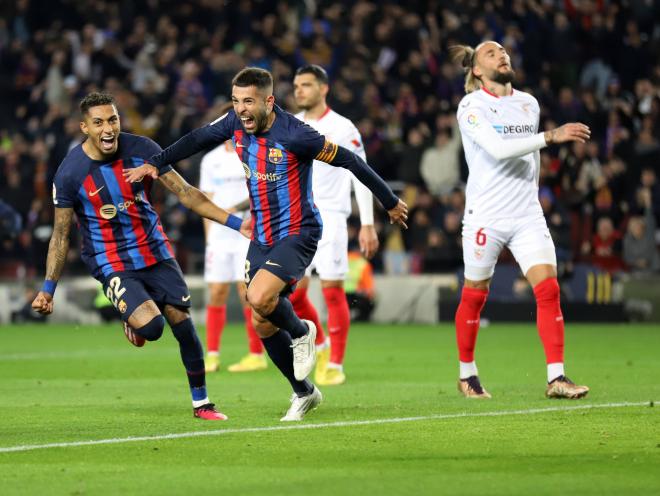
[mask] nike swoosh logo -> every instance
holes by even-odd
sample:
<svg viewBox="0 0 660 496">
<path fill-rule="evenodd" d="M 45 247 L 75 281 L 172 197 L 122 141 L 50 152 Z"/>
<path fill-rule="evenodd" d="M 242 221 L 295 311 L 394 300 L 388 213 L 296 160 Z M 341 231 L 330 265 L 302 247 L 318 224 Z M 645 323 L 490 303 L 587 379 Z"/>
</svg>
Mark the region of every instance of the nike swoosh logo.
<svg viewBox="0 0 660 496">
<path fill-rule="evenodd" d="M 105 186 L 101 186 L 100 188 L 95 191 L 89 191 L 88 193 L 90 197 L 92 197 L 98 194 L 104 187 Z"/>
<path fill-rule="evenodd" d="M 189 296 L 184 296 L 182 297 L 182 301 L 185 302 L 189 301 L 191 297 L 191 295 L 187 295 Z"/>
<path fill-rule="evenodd" d="M 243 145 L 240 143 L 236 143 L 236 148 L 245 148 L 245 145 Z"/>
<path fill-rule="evenodd" d="M 267 260 L 265 263 L 265 265 L 269 265 L 274 266 L 281 267 L 281 265 L 270 261 L 271 260 Z"/>
</svg>

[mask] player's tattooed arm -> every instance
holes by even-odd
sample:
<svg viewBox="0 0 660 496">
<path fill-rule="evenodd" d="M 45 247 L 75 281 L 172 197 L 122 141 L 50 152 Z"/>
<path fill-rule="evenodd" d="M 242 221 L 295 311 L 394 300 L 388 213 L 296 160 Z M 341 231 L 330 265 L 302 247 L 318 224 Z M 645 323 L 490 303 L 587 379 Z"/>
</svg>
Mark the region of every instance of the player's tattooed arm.
<svg viewBox="0 0 660 496">
<path fill-rule="evenodd" d="M 247 199 L 234 205 L 227 210 L 231 213 L 246 211 L 250 209 L 251 207 L 250 201 L 251 200 Z"/>
<path fill-rule="evenodd" d="M 45 279 L 48 280 L 58 281 L 60 277 L 67 257 L 69 246 L 69 239 L 73 217 L 73 208 L 55 208 L 55 213 L 53 233 L 50 240 L 47 258 L 46 275 Z"/>
<path fill-rule="evenodd" d="M 249 221 L 247 220 L 242 223 L 224 209 L 215 204 L 208 196 L 198 189 L 188 183 L 176 171 L 172 170 L 158 177 L 163 185 L 177 196 L 182 204 L 196 213 L 201 216 L 227 226 L 231 216 L 237 223 L 235 229 L 240 231 L 245 237 L 250 237 L 251 231 L 248 227 Z M 230 222 L 229 227 L 232 226 Z"/>
</svg>

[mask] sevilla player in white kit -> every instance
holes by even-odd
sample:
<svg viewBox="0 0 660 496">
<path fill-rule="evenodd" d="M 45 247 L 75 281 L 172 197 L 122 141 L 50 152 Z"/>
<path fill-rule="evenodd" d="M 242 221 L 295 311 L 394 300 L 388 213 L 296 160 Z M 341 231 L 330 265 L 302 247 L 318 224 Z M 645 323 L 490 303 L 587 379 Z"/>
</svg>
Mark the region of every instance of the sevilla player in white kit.
<svg viewBox="0 0 660 496">
<path fill-rule="evenodd" d="M 374 228 L 373 209 L 373 198 L 371 192 L 347 170 L 340 170 L 319 161 L 314 161 L 312 184 L 314 199 L 323 219 L 323 233 L 315 256 L 303 280 L 291 297 L 295 312 L 302 318 L 315 321 L 319 329 L 318 315 L 306 296 L 311 270 L 315 268 L 320 277 L 323 295 L 328 311 L 328 332 L 330 339 L 330 348 L 317 344 L 317 364 L 314 381 L 320 385 L 338 385 L 345 382 L 343 363 L 350 323 L 350 313 L 343 286 L 348 270 L 348 246 L 347 219 L 351 212 L 351 183 L 354 189 L 360 213 L 361 227 L 359 241 L 362 253 L 368 258 L 372 257 L 378 249 L 378 239 Z M 318 65 L 308 65 L 299 68 L 294 79 L 294 97 L 299 108 L 303 110 L 296 116 L 336 143 L 350 150 L 366 161 L 361 135 L 351 121 L 330 109 L 325 101 L 329 90 L 327 72 Z"/>
<path fill-rule="evenodd" d="M 569 123 L 550 131 L 538 133 L 540 109 L 537 100 L 531 95 L 511 88 L 514 76 L 509 57 L 504 48 L 496 42 L 487 41 L 474 48 L 463 46 L 451 47 L 454 60 L 460 60 L 466 72 L 466 95 L 459 104 L 457 113 L 469 174 L 466 191 L 466 204 L 463 225 L 463 252 L 465 268 L 465 282 L 455 319 L 459 358 L 459 390 L 468 398 L 490 398 L 490 394 L 481 385 L 474 356 L 480 313 L 486 301 L 489 285 L 499 255 L 504 246 L 509 248 L 533 289 L 537 304 L 537 327 L 545 351 L 547 366 L 547 381 L 546 396 L 554 398 L 582 398 L 588 393 L 589 387 L 576 385 L 566 377 L 564 370 L 564 324 L 560 306 L 560 289 L 557 281 L 555 249 L 538 198 L 540 158 L 539 150 L 547 145 L 572 141 L 584 142 L 590 135 L 589 127 L 579 123 Z"/>
<path fill-rule="evenodd" d="M 248 339 L 249 353 L 239 362 L 228 367 L 229 372 L 243 372 L 261 370 L 267 367 L 263 345 L 253 326 L 251 310 L 246 301 L 245 268 L 245 262 L 250 240 L 228 229 L 223 229 L 215 223 L 204 220 L 206 243 L 204 278 L 209 287 L 209 299 L 206 318 L 207 330 L 207 343 L 206 372 L 218 371 L 220 364 L 219 356 L 221 337 L 226 321 L 226 305 L 231 283 L 235 283 L 243 309 Z M 248 199 L 248 192 L 245 182 L 245 172 L 231 141 L 227 141 L 205 155 L 201 163 L 199 189 L 205 193 L 218 205 L 230 211 L 232 207 Z M 220 111 L 221 115 L 231 108 L 231 104 Z"/>
</svg>

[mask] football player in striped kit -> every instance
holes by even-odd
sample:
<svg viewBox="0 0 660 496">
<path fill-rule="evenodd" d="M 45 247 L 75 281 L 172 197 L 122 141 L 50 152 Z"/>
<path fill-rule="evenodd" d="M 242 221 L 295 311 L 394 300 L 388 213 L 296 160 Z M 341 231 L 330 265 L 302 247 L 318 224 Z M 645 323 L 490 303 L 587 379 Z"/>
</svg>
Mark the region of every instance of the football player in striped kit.
<svg viewBox="0 0 660 496">
<path fill-rule="evenodd" d="M 287 296 L 303 276 L 315 253 L 322 231 L 322 221 L 312 195 L 312 163 L 314 159 L 348 169 L 373 192 L 389 213 L 390 221 L 406 227 L 407 207 L 378 175 L 357 155 L 334 143 L 275 104 L 272 75 L 266 70 L 249 67 L 239 72 L 232 81 L 232 98 L 234 109 L 210 124 L 195 130 L 150 159 L 149 163 L 127 173 L 127 181 L 141 180 L 146 174 L 156 178 L 162 165 L 177 162 L 195 153 L 232 139 L 237 153 L 243 164 L 250 196 L 253 225 L 253 235 L 246 261 L 245 276 L 248 286 L 247 299 L 252 308 L 255 327 L 271 359 L 290 383 L 294 392 L 289 409 L 281 421 L 299 421 L 322 401 L 321 393 L 307 378 L 314 366 L 316 357 L 315 346 L 316 329 L 313 323 L 297 317 Z"/>
<path fill-rule="evenodd" d="M 149 138 L 121 132 L 120 118 L 113 96 L 101 93 L 91 93 L 80 102 L 81 130 L 86 136 L 85 141 L 71 150 L 61 163 L 54 178 L 53 197 L 55 208 L 54 228 L 49 247 L 45 283 L 32 304 L 34 309 L 44 315 L 53 312 L 53 296 L 65 262 L 69 244 L 69 234 L 75 213 L 82 240 L 81 256 L 93 276 L 102 283 L 105 293 L 121 315 L 126 335 L 135 346 L 160 339 L 167 320 L 179 344 L 182 361 L 186 370 L 192 397 L 194 417 L 208 420 L 225 420 L 226 416 L 216 410 L 214 404 L 209 401 L 206 390 L 203 350 L 189 313 L 191 296 L 159 218 L 149 199 L 153 178 L 130 184 L 124 180 L 124 172 L 141 165 L 161 148 Z M 159 179 L 164 186 L 177 195 L 182 204 L 202 216 L 241 231 L 247 238 L 251 234 L 249 224 L 218 207 L 200 191 L 190 185 L 168 165 L 164 165 Z"/>
</svg>

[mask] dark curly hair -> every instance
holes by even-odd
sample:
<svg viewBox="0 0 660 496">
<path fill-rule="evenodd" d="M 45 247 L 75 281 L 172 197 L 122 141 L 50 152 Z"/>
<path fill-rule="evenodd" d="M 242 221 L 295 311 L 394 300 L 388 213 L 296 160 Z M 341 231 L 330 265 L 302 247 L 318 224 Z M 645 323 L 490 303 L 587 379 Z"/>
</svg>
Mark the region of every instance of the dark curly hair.
<svg viewBox="0 0 660 496">
<path fill-rule="evenodd" d="M 90 108 L 103 105 L 116 105 L 114 97 L 110 94 L 97 92 L 92 92 L 86 96 L 82 99 L 79 105 L 80 112 L 83 117 L 87 114 Z"/>
</svg>

